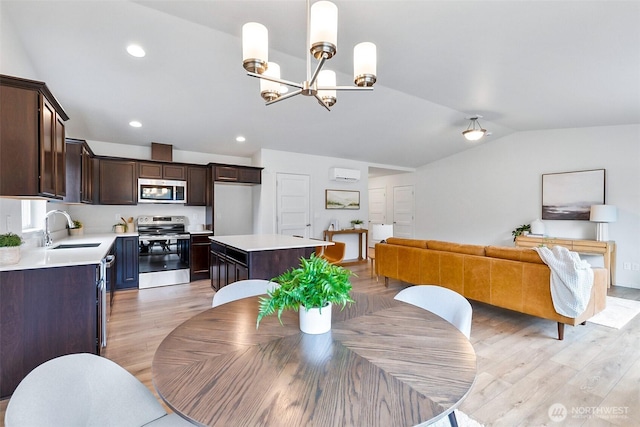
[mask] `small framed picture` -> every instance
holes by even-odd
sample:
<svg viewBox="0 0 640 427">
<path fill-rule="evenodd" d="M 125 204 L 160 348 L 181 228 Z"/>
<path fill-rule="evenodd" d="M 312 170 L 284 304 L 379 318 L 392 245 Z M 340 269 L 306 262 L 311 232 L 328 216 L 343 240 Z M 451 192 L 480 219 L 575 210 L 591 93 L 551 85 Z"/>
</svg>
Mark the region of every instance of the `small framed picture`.
<svg viewBox="0 0 640 427">
<path fill-rule="evenodd" d="M 327 189 L 325 192 L 325 205 L 326 209 L 345 209 L 356 210 L 360 209 L 360 191 L 338 190 L 331 190 Z"/>
</svg>

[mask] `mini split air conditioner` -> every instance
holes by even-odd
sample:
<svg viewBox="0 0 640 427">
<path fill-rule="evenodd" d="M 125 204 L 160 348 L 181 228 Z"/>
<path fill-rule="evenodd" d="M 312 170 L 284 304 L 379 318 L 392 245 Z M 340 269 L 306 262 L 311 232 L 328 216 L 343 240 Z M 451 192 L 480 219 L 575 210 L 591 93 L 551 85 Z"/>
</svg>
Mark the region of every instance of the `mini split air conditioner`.
<svg viewBox="0 0 640 427">
<path fill-rule="evenodd" d="M 360 180 L 360 170 L 347 169 L 341 168 L 331 168 L 329 171 L 329 180 L 348 182 L 356 182 Z"/>
</svg>

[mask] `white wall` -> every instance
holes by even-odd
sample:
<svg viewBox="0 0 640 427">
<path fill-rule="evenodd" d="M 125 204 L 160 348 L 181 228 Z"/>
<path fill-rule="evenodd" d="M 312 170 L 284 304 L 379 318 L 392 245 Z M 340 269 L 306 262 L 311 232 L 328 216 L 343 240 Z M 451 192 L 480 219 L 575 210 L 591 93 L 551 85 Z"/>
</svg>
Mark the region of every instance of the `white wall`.
<svg viewBox="0 0 640 427">
<path fill-rule="evenodd" d="M 14 26 L 7 14 L 2 12 L 2 3 L 0 0 L 0 73 L 29 79 L 39 80 L 37 73 L 20 40 L 16 34 Z"/>
<path fill-rule="evenodd" d="M 640 264 L 640 125 L 619 126 L 522 132 L 494 141 L 489 140 L 476 148 L 424 166 L 415 173 L 371 179 L 369 188 L 387 187 L 390 195 L 394 185 L 414 184 L 416 191 L 416 237 L 479 244 L 513 245 L 510 231 L 541 216 L 541 174 L 606 168 L 606 203 L 618 206 L 618 222 L 609 224 L 610 239 L 617 242 L 617 285 L 640 288 L 640 271 L 623 270 L 623 263 Z M 558 237 L 595 239 L 595 224 L 585 221 L 544 221 L 547 235 Z M 392 200 L 388 200 L 388 218 L 393 218 Z M 600 259 L 588 259 L 595 265 L 601 265 Z"/>
<path fill-rule="evenodd" d="M 276 217 L 276 174 L 282 173 L 308 175 L 310 179 L 310 205 L 311 228 L 310 236 L 316 238 L 322 238 L 323 231 L 327 229 L 332 218 L 338 219 L 342 228 L 349 228 L 352 219 L 360 219 L 366 222 L 368 218 L 367 163 L 338 158 L 308 155 L 264 149 L 254 159 L 254 163 L 258 158 L 264 168 L 262 176 L 262 184 L 258 190 L 260 192 L 259 203 L 255 205 L 256 233 L 276 233 L 277 228 Z M 325 210 L 325 189 L 352 190 L 360 191 L 360 210 Z M 333 167 L 361 170 L 361 181 L 352 183 L 338 182 L 329 180 L 329 169 Z M 355 259 L 358 255 L 357 235 L 342 235 L 334 239 L 347 242 L 347 249 L 345 259 Z"/>
</svg>

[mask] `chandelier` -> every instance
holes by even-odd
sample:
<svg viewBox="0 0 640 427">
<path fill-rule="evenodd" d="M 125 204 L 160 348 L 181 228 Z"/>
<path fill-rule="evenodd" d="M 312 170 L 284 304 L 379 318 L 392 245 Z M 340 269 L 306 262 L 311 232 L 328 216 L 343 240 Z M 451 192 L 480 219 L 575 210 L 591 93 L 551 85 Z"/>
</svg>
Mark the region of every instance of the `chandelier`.
<svg viewBox="0 0 640 427">
<path fill-rule="evenodd" d="M 486 133 L 486 129 L 483 129 L 478 120 L 478 119 L 483 117 L 479 115 L 475 115 L 477 116 L 469 117 L 470 121 L 471 120 L 468 126 L 467 130 L 463 131 L 462 133 L 465 138 L 470 141 L 476 141 L 482 138 Z"/>
<path fill-rule="evenodd" d="M 261 95 L 268 105 L 299 95 L 312 96 L 327 110 L 337 102 L 336 92 L 344 90 L 372 90 L 376 80 L 376 45 L 369 42 L 358 43 L 354 48 L 354 86 L 336 86 L 336 74 L 333 70 L 322 69 L 326 62 L 337 53 L 337 7 L 329 1 L 319 1 L 310 6 L 309 0 L 307 0 L 307 45 L 309 49 L 307 53 L 307 79 L 300 83 L 281 79 L 279 64 L 268 61 L 268 31 L 264 25 L 254 22 L 245 23 L 242 30 L 243 44 L 243 66 L 249 76 L 259 78 L 260 82 Z M 315 71 L 311 72 L 311 55 L 318 61 Z M 283 85 L 296 89 L 283 95 Z"/>
</svg>

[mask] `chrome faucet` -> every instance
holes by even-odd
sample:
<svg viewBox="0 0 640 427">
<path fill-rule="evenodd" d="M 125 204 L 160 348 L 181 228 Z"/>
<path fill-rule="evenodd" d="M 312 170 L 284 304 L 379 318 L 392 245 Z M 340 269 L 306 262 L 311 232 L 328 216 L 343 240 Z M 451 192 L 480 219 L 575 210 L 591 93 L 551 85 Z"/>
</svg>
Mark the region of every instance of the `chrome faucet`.
<svg viewBox="0 0 640 427">
<path fill-rule="evenodd" d="M 53 245 L 53 239 L 51 238 L 49 226 L 49 216 L 53 214 L 58 213 L 63 215 L 67 218 L 69 228 L 74 228 L 73 221 L 70 216 L 66 211 L 58 210 L 53 210 L 46 213 L 45 218 L 45 226 L 44 241 L 45 247 L 49 247 Z"/>
</svg>

